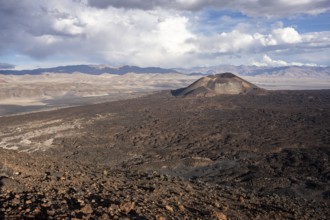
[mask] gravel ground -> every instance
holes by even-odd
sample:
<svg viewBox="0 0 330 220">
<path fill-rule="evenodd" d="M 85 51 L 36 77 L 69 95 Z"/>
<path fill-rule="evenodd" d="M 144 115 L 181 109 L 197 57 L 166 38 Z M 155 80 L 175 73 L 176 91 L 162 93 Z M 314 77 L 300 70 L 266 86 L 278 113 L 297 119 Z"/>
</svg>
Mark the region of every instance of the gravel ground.
<svg viewBox="0 0 330 220">
<path fill-rule="evenodd" d="M 283 91 L 269 92 L 259 95 L 229 95 L 206 98 L 174 98 L 167 91 L 135 99 L 35 113 L 0 118 L 0 218 L 13 219 L 216 219 L 328 219 L 330 199 L 330 90 L 314 91 Z"/>
</svg>

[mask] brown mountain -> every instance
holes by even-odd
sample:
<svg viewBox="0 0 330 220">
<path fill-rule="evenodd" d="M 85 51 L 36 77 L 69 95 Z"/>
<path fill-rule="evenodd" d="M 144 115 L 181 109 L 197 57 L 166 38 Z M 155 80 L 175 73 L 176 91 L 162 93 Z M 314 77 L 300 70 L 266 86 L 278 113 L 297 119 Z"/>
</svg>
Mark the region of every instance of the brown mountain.
<svg viewBox="0 0 330 220">
<path fill-rule="evenodd" d="M 220 73 L 222 74 L 211 75 L 203 77 L 193 83 L 187 87 L 172 91 L 173 96 L 204 96 L 208 97 L 225 94 L 233 94 L 231 95 L 240 94 L 247 94 L 252 92 L 261 91 L 262 89 L 251 83 L 231 73 Z"/>
</svg>

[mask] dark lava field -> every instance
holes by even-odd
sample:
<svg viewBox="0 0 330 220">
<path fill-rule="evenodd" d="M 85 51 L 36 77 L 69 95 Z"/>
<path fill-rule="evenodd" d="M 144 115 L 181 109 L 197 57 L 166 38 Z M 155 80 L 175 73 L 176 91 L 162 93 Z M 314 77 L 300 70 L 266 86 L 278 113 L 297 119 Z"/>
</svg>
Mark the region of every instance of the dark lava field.
<svg viewBox="0 0 330 220">
<path fill-rule="evenodd" d="M 314 91 L 269 91 L 258 94 L 238 95 L 225 95 L 210 97 L 173 97 L 169 91 L 134 99 L 13 116 L 0 117 L 0 219 L 154 219 L 158 220 L 173 219 L 330 219 L 330 90 Z"/>
</svg>

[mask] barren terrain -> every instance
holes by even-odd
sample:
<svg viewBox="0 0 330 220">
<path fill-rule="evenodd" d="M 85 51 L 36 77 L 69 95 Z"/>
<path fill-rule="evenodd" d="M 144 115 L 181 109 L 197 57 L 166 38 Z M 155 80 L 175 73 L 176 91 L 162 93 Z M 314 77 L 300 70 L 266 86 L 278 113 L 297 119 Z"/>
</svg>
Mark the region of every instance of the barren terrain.
<svg viewBox="0 0 330 220">
<path fill-rule="evenodd" d="M 46 73 L 35 75 L 4 75 L 0 74 L 0 116 L 14 114 L 37 111 L 54 109 L 66 107 L 100 103 L 139 97 L 162 90 L 182 88 L 203 76 L 199 74 L 193 75 L 174 73 L 128 73 L 123 75 L 107 74 L 93 75 L 76 72 L 74 73 Z M 245 79 L 262 88 L 274 90 L 282 89 L 330 89 L 330 76 L 321 76 L 315 77 L 311 76 L 297 77 L 275 76 L 264 74 L 266 75 L 244 76 Z"/>
<path fill-rule="evenodd" d="M 119 101 L 1 118 L 0 129 L 0 158 L 1 180 L 0 209 L 1 217 L 53 219 L 125 219 L 321 219 L 327 219 L 329 215 L 330 181 L 329 145 L 330 141 L 330 91 L 284 91 L 270 92 L 260 95 L 226 95 L 207 98 L 174 98 L 168 91 L 140 98 Z"/>
<path fill-rule="evenodd" d="M 107 74 L 93 75 L 78 73 L 66 74 L 68 73 L 44 73 L 39 75 L 0 75 L 0 116 L 28 112 L 54 109 L 72 106 L 76 106 L 99 103 L 132 98 L 139 97 L 161 90 L 178 88 L 188 84 L 200 77 L 198 76 L 189 76 L 175 73 L 161 74 L 156 73 L 142 74 L 129 73 L 122 75 Z"/>
</svg>

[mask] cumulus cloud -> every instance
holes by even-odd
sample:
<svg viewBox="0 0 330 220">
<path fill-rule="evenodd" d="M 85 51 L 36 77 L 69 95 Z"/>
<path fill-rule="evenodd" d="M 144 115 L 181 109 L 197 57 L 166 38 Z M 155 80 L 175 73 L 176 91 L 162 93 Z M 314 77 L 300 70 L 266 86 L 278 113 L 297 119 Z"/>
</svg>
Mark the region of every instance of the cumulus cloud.
<svg viewBox="0 0 330 220">
<path fill-rule="evenodd" d="M 83 24 L 78 21 L 80 19 L 75 15 L 70 13 L 71 7 L 78 6 L 71 3 L 71 5 L 60 4 L 65 1 L 56 1 L 56 4 L 45 1 L 33 1 L 29 0 L 25 1 L 15 0 L 10 1 L 0 1 L 0 25 L 1 29 L 0 40 L 0 54 L 3 54 L 13 50 L 19 51 L 37 58 L 42 58 L 54 52 L 54 53 L 58 52 L 63 48 L 51 47 L 51 45 L 57 45 L 54 43 L 61 43 L 72 40 L 80 34 L 78 30 L 83 28 Z M 63 8 L 67 8 L 64 11 Z"/>
<path fill-rule="evenodd" d="M 286 66 L 290 65 L 285 61 L 281 60 L 274 60 L 267 55 L 265 54 L 263 57 L 261 62 L 254 62 L 253 65 L 260 66 Z"/>
<path fill-rule="evenodd" d="M 224 32 L 211 36 L 199 35 L 194 41 L 195 46 L 197 44 L 195 52 L 216 60 L 215 62 L 221 62 L 230 56 L 231 60 L 229 62 L 235 62 L 235 60 L 242 62 L 242 57 L 245 57 L 244 63 L 257 64 L 252 60 L 259 57 L 259 54 L 270 54 L 264 56 L 262 61 L 259 65 L 285 66 L 286 65 L 316 65 L 313 63 L 321 63 L 327 62 L 328 53 L 326 52 L 330 46 L 330 32 L 313 32 L 301 34 L 294 27 L 284 27 L 280 28 L 270 29 L 262 34 L 257 31 L 243 31 L 236 29 L 228 32 Z M 291 60 L 300 60 L 303 62 L 286 62 L 283 60 L 272 60 L 268 55 L 273 55 L 277 57 L 286 57 Z M 315 59 L 315 53 L 319 53 L 318 58 L 320 60 Z"/>
<path fill-rule="evenodd" d="M 281 28 L 278 28 L 271 30 L 267 33 L 252 32 L 243 32 L 238 30 L 234 30 L 229 32 L 223 32 L 217 35 L 211 37 L 207 36 L 203 36 L 195 42 L 200 46 L 200 50 L 206 50 L 223 53 L 246 52 L 251 52 L 274 51 L 274 52 L 287 51 L 294 48 L 296 53 L 298 49 L 299 50 L 313 49 L 311 48 L 319 46 L 326 48 L 330 46 L 330 32 L 301 34 L 296 31 L 293 27 L 285 27 Z"/>
<path fill-rule="evenodd" d="M 68 56 L 74 59 L 119 64 L 156 65 L 179 65 L 184 60 L 184 55 L 194 49 L 194 45 L 190 41 L 195 37 L 188 27 L 189 19 L 179 14 L 160 10 L 147 11 L 133 10 L 126 11 L 122 9 L 110 8 L 106 10 L 91 8 L 80 2 L 71 2 L 60 0 L 55 2 L 41 1 L 37 5 L 36 1 L 25 1 L 13 0 L 9 5 L 1 2 L 0 9 L 1 26 L 4 34 L 0 34 L 0 55 L 12 50 L 39 59 L 44 59 L 50 56 Z"/>
<path fill-rule="evenodd" d="M 261 62 L 254 62 L 253 65 L 260 66 L 317 66 L 316 64 L 310 63 L 291 62 L 287 62 L 283 60 L 275 60 L 270 57 L 266 54 L 264 54 Z"/>
<path fill-rule="evenodd" d="M 232 62 L 236 59 L 245 63 L 251 61 L 260 54 L 276 55 L 275 57 L 294 55 L 307 63 L 313 60 L 305 54 L 320 54 L 327 55 L 317 59 L 323 62 L 328 62 L 327 50 L 330 46 L 330 32 L 314 32 L 300 33 L 295 27 L 279 25 L 271 26 L 261 29 L 252 25 L 248 25 L 241 22 L 234 26 L 230 16 L 220 18 L 224 26 L 228 20 L 232 27 L 220 32 L 210 26 L 208 32 L 199 31 L 200 27 L 196 27 L 197 14 L 188 10 L 199 10 L 209 7 L 222 8 L 237 10 L 253 15 L 259 10 L 261 15 L 272 15 L 267 13 L 282 8 L 279 13 L 301 13 L 308 7 L 307 14 L 320 8 L 327 9 L 327 1 L 317 0 L 312 2 L 308 0 L 300 1 L 276 1 L 272 2 L 259 0 L 252 1 L 174 0 L 154 0 L 150 1 L 116 0 L 105 1 L 101 0 L 61 0 L 53 1 L 31 0 L 0 1 L 0 58 L 6 54 L 23 55 L 39 60 L 50 58 L 74 62 L 103 63 L 118 65 L 130 64 L 144 66 L 154 66 L 171 67 L 182 66 L 213 65 L 225 62 Z M 261 62 L 278 66 L 278 62 L 267 61 L 267 57 Z M 222 24 L 216 26 L 218 29 Z"/>
<path fill-rule="evenodd" d="M 286 43 L 290 44 L 297 43 L 301 42 L 301 38 L 300 34 L 293 28 L 291 27 L 287 27 L 285 28 L 279 28 L 272 31 L 272 34 L 274 38 L 278 42 L 282 43 Z"/>
<path fill-rule="evenodd" d="M 327 0 L 289 0 L 291 1 L 283 0 L 274 1 L 264 0 L 255 0 L 251 1 L 241 0 L 230 1 L 224 0 L 152 0 L 148 1 L 138 0 L 128 0 L 124 1 L 120 0 L 88 0 L 88 3 L 92 6 L 100 8 L 112 7 L 136 9 L 150 10 L 156 8 L 166 8 L 180 10 L 188 10 L 195 11 L 207 8 L 227 9 L 241 12 L 247 15 L 259 17 L 262 16 L 273 17 L 284 16 L 298 14 L 319 14 L 328 11 L 330 8 L 330 2 Z"/>
</svg>

